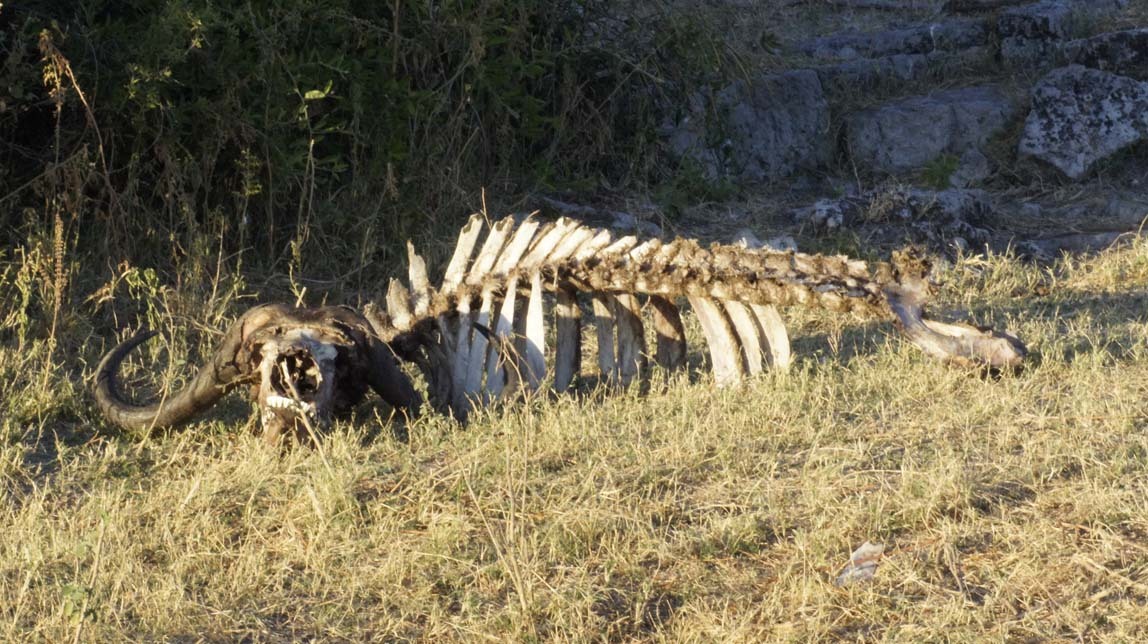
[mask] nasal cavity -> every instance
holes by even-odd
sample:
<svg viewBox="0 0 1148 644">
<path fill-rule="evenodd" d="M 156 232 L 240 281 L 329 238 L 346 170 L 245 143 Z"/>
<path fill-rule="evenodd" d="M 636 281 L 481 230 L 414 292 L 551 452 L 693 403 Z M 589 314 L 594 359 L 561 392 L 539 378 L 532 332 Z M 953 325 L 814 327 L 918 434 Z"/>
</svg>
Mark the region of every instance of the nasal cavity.
<svg viewBox="0 0 1148 644">
<path fill-rule="evenodd" d="M 293 392 L 304 398 L 318 391 L 320 378 L 318 367 L 312 357 L 306 353 L 291 353 L 282 357 L 272 375 L 272 386 L 285 396 L 290 396 Z"/>
</svg>

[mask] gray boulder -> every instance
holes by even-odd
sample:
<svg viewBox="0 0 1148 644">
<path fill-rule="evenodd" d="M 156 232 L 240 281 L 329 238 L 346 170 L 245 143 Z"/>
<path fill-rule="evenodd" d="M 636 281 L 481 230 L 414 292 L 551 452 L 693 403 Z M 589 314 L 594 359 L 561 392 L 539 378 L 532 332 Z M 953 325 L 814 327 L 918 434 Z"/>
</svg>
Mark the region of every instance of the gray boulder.
<svg viewBox="0 0 1148 644">
<path fill-rule="evenodd" d="M 983 226 L 996 215 L 991 199 L 985 191 L 949 189 L 938 191 L 897 187 L 871 190 L 861 194 L 833 199 L 822 199 L 809 206 L 790 211 L 794 221 L 816 232 L 825 232 L 844 227 L 858 231 L 869 243 L 901 245 L 906 241 L 937 247 L 967 249 L 970 243 L 983 244 L 991 240 L 990 232 Z"/>
<path fill-rule="evenodd" d="M 999 15 L 997 25 L 998 34 L 1003 38 L 1012 37 L 1035 38 L 1066 38 L 1072 36 L 1074 31 L 1082 27 L 1082 21 L 1114 12 L 1122 8 L 1127 4 L 1127 0 L 1042 0 L 1035 3 L 1005 9 Z"/>
<path fill-rule="evenodd" d="M 1043 0 L 1032 4 L 1008 8 L 1000 13 L 997 24 L 1002 62 L 1008 65 L 1047 67 L 1062 60 L 1062 49 L 1065 43 L 1080 32 L 1089 21 L 1119 9 L 1124 5 L 1124 0 Z"/>
<path fill-rule="evenodd" d="M 1071 62 L 1092 68 L 1142 79 L 1148 79 L 1148 28 L 1106 33 L 1090 38 L 1072 41 L 1065 46 L 1066 55 Z"/>
<path fill-rule="evenodd" d="M 701 96 L 696 96 L 685 116 L 665 129 L 664 134 L 670 151 L 678 157 L 697 162 L 707 178 L 729 177 L 745 181 L 769 181 L 786 177 L 803 168 L 814 169 L 828 162 L 831 147 L 828 140 L 829 106 L 817 74 L 810 70 L 798 70 L 779 74 L 762 75 L 750 81 L 739 80 L 718 92 L 708 104 Z"/>
<path fill-rule="evenodd" d="M 1044 77 L 1033 90 L 1031 110 L 1026 120 L 1023 134 L 1018 146 L 1019 156 L 1035 158 L 1053 165 L 1071 179 L 1081 178 L 1098 161 L 1145 138 L 1148 134 L 1148 83 L 1098 70 L 1073 65 L 1055 70 Z"/>
<path fill-rule="evenodd" d="M 853 160 L 859 166 L 880 172 L 901 173 L 919 169 L 943 155 L 963 156 L 969 149 L 980 149 L 988 139 L 1002 130 L 1017 111 L 1011 99 L 997 87 L 989 85 L 950 90 L 895 101 L 876 108 L 857 112 L 846 117 L 846 141 Z"/>
<path fill-rule="evenodd" d="M 1025 4 L 1032 0 L 950 0 L 942 6 L 942 12 L 951 14 L 974 13 L 991 11 L 1010 6 Z"/>
<path fill-rule="evenodd" d="M 991 50 L 987 47 L 978 46 L 954 52 L 936 51 L 928 53 L 898 54 L 876 58 L 860 58 L 822 66 L 815 69 L 827 93 L 839 95 L 858 92 L 858 90 L 911 81 L 933 76 L 940 76 L 987 64 L 992 60 Z"/>
<path fill-rule="evenodd" d="M 970 148 L 961 155 L 957 168 L 949 178 L 949 185 L 953 188 L 967 188 L 978 184 L 989 178 L 992 172 L 990 161 L 982 152 L 975 148 Z"/>
<path fill-rule="evenodd" d="M 813 39 L 800 44 L 796 47 L 801 54 L 820 60 L 849 60 L 861 58 L 875 58 L 903 54 L 921 54 L 937 51 L 952 51 L 989 44 L 990 30 L 987 22 L 981 19 L 953 19 L 945 21 L 921 24 L 901 29 L 867 33 L 851 31 Z"/>
<path fill-rule="evenodd" d="M 1032 4 L 1009 8 L 1001 12 L 998 18 L 998 33 L 1002 38 L 1051 39 L 1061 39 L 1070 36 L 1075 22 L 1079 16 L 1080 8 L 1077 3 L 1063 0 L 1045 0 Z"/>
</svg>

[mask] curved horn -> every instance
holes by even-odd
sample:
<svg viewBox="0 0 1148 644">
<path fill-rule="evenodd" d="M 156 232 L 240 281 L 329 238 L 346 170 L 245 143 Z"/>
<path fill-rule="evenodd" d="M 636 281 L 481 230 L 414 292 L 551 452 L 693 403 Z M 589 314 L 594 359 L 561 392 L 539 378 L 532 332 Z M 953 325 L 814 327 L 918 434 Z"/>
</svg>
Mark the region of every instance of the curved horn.
<svg viewBox="0 0 1148 644">
<path fill-rule="evenodd" d="M 367 376 L 370 387 L 385 401 L 393 407 L 404 410 L 412 417 L 418 415 L 421 404 L 421 397 L 408 377 L 398 367 L 394 353 L 390 347 L 372 332 L 367 334 L 370 364 Z"/>
<path fill-rule="evenodd" d="M 410 362 L 419 362 L 418 354 L 421 343 L 415 333 L 405 333 L 383 340 L 379 331 L 389 327 L 386 312 L 369 302 L 362 313 L 346 308 L 343 314 L 351 316 L 347 323 L 361 329 L 367 346 L 369 362 L 367 375 L 368 384 L 380 397 L 394 408 L 404 410 L 411 417 L 417 416 L 423 400 L 411 381 L 398 366 L 398 359 Z"/>
<path fill-rule="evenodd" d="M 119 366 L 130 352 L 156 335 L 157 331 L 144 331 L 122 342 L 105 355 L 96 370 L 95 397 L 99 408 L 108 420 L 124 429 L 136 431 L 167 427 L 184 423 L 211 406 L 239 383 L 239 378 L 246 373 L 245 365 L 239 364 L 236 358 L 244 338 L 248 336 L 253 327 L 250 323 L 256 318 L 255 327 L 261 326 L 274 317 L 275 307 L 257 307 L 242 315 L 226 333 L 219 347 L 208 363 L 202 367 L 191 383 L 183 389 L 158 401 L 140 405 L 125 400 L 120 392 L 118 377 Z"/>
</svg>

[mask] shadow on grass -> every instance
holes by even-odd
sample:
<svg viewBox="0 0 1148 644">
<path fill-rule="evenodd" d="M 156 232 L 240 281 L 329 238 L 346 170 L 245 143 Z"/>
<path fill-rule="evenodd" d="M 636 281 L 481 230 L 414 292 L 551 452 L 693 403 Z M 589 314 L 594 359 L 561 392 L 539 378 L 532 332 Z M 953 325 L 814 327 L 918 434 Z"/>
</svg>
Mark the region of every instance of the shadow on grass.
<svg viewBox="0 0 1148 644">
<path fill-rule="evenodd" d="M 1030 296 L 1006 302 L 981 305 L 969 310 L 934 308 L 929 312 L 932 319 L 986 326 L 1020 335 L 1029 352 L 1025 366 L 1039 366 L 1047 360 L 1072 361 L 1082 356 L 1103 353 L 1116 362 L 1130 361 L 1138 356 L 1137 347 L 1143 348 L 1148 339 L 1143 330 L 1136 328 L 1136 324 L 1148 324 L 1148 290 L 1100 294 L 1066 293 L 1048 297 Z M 822 356 L 845 367 L 860 357 L 872 355 L 884 349 L 890 338 L 903 338 L 893 321 L 873 320 L 845 327 L 837 335 L 822 331 L 792 338 L 795 357 Z M 1043 337 L 1025 337 L 1024 328 L 1050 326 L 1056 335 L 1055 347 Z M 1085 323 L 1095 334 L 1080 332 L 1079 325 Z M 1013 321 L 1007 328 L 1001 323 L 1005 320 Z"/>
<path fill-rule="evenodd" d="M 1138 359 L 1148 348 L 1148 289 L 1096 294 L 1068 291 L 1045 296 L 1031 295 L 980 305 L 968 311 L 938 308 L 931 311 L 933 317 L 943 321 L 994 322 L 999 330 L 1003 320 L 1011 320 L 1030 350 L 1026 365 L 1035 368 L 1049 361 L 1071 362 L 1082 357 L 1099 355 L 1116 363 Z M 93 410 L 62 409 L 52 421 L 44 423 L 41 430 L 9 438 L 24 445 L 22 469 L 27 482 L 9 481 L 9 491 L 19 496 L 53 476 L 60 468 L 61 453 L 81 449 L 98 440 L 136 444 L 140 436 L 118 430 L 100 420 Z M 796 325 L 792 345 L 795 360 L 822 369 L 844 368 L 888 350 L 900 333 L 891 319 L 847 322 L 834 331 L 824 331 L 824 325 Z M 249 401 L 242 395 L 230 395 L 188 427 L 155 431 L 152 440 L 162 441 L 179 432 L 231 433 L 258 430 Z M 348 421 L 360 431 L 364 447 L 380 440 L 409 441 L 408 421 L 381 402 L 373 399 L 358 408 Z M 686 368 L 683 374 L 652 374 L 652 367 L 634 387 L 641 396 L 666 389 L 682 379 L 693 384 L 709 379 L 710 358 L 707 346 L 694 342 L 689 349 Z M 592 403 L 617 394 L 620 389 L 596 375 L 584 375 L 571 393 L 561 395 Z M 1036 337 L 1024 337 L 1025 330 L 1043 329 L 1052 329 Z M 820 326 L 813 333 L 802 333 L 801 326 Z M 80 402 L 90 405 L 90 396 L 85 395 Z"/>
</svg>

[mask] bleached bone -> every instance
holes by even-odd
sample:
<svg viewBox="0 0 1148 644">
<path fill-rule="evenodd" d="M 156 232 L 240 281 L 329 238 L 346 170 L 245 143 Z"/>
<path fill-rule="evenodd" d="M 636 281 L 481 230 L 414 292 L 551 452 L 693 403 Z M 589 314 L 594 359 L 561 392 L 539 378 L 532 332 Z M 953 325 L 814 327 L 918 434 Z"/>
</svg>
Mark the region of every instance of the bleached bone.
<svg viewBox="0 0 1148 644">
<path fill-rule="evenodd" d="M 772 367 L 778 370 L 787 371 L 791 362 L 791 352 L 788 334 L 780 315 L 774 305 L 750 304 L 750 308 L 753 312 L 768 344 Z"/>
<path fill-rule="evenodd" d="M 470 262 L 471 255 L 479 237 L 483 230 L 483 221 L 481 215 L 474 214 L 460 232 L 460 237 L 447 269 L 444 275 L 442 288 L 444 292 L 451 292 L 455 290 L 465 277 L 467 268 Z"/>
<path fill-rule="evenodd" d="M 670 301 L 661 296 L 650 296 L 648 301 L 651 305 L 657 344 L 656 345 L 655 361 L 662 368 L 671 370 L 681 368 L 685 363 L 687 349 L 684 328 L 678 308 Z"/>
<path fill-rule="evenodd" d="M 411 308 L 414 316 L 419 317 L 425 316 L 429 308 L 430 292 L 429 280 L 427 274 L 426 264 L 422 257 L 417 254 L 412 243 L 408 241 L 407 245 L 409 269 L 409 278 L 411 285 Z"/>
<path fill-rule="evenodd" d="M 755 320 L 746 306 L 737 301 L 723 301 L 722 304 L 737 336 L 740 341 L 746 366 L 750 375 L 756 375 L 762 373 L 765 356 L 763 351 L 761 334 Z"/>
<path fill-rule="evenodd" d="M 556 295 L 555 312 L 556 321 L 555 342 L 555 358 L 554 389 L 560 392 L 568 389 L 581 368 L 581 312 L 573 291 L 567 289 L 559 288 Z"/>
<path fill-rule="evenodd" d="M 545 357 L 547 352 L 545 330 L 542 277 L 540 271 L 535 271 L 531 276 L 531 287 L 526 316 L 525 335 L 527 345 L 524 353 L 528 388 L 532 391 L 537 390 L 545 375 L 546 368 Z"/>
<path fill-rule="evenodd" d="M 730 384 L 739 381 L 743 373 L 741 349 L 738 338 L 731 328 L 722 311 L 713 299 L 702 296 L 690 296 L 689 301 L 696 314 L 709 346 L 715 382 L 720 385 Z"/>
<path fill-rule="evenodd" d="M 383 318 L 372 314 L 376 321 L 347 307 L 297 308 L 274 304 L 253 307 L 236 320 L 220 341 L 217 348 L 188 386 L 147 404 L 134 403 L 120 391 L 119 372 L 123 360 L 137 347 L 155 335 L 155 331 L 143 332 L 120 343 L 105 355 L 95 373 L 95 399 L 108 421 L 134 432 L 182 425 L 208 409 L 229 391 L 246 385 L 259 409 L 264 439 L 275 445 L 284 435 L 310 439 L 334 417 L 348 413 L 365 395 L 369 387 L 398 409 L 417 414 L 420 398 L 407 376 L 400 371 L 390 350 L 372 328 Z M 436 345 L 426 345 L 428 374 L 443 362 Z M 431 395 L 444 395 L 437 387 L 432 377 Z"/>
<path fill-rule="evenodd" d="M 517 293 L 517 276 L 511 280 L 507 288 L 505 295 L 494 330 L 494 335 L 500 342 L 491 344 L 486 366 L 486 392 L 495 397 L 501 394 L 503 388 L 506 384 L 506 372 L 505 365 L 501 364 L 505 361 L 505 343 L 512 339 Z"/>
<path fill-rule="evenodd" d="M 650 318 L 655 339 L 653 363 L 672 370 L 685 365 L 686 341 L 678 301 L 687 300 L 702 326 L 716 383 L 730 385 L 767 369 L 786 370 L 792 362 L 789 339 L 777 307 L 797 305 L 897 319 L 907 338 L 931 356 L 958 364 L 1002 368 L 1018 367 L 1025 355 L 1024 345 L 1012 335 L 926 320 L 922 311 L 928 293 L 925 264 L 910 254 L 895 254 L 892 263 L 869 264 L 849 257 L 814 255 L 715 244 L 705 248 L 691 239 L 643 240 L 585 226 L 565 217 L 544 226 L 533 220 L 502 219 L 490 227 L 480 248 L 478 242 L 487 226 L 477 215 L 463 227 L 439 289 L 429 286 L 424 261 L 411 249 L 410 290 L 395 280 L 386 294 L 387 311 L 368 316 L 382 339 L 424 348 L 414 359 L 427 376 L 432 404 L 463 418 L 472 405 L 510 396 L 520 389 L 534 390 L 549 377 L 557 391 L 568 389 L 580 372 L 582 318 L 579 297 L 591 308 L 598 342 L 598 366 L 604 382 L 627 384 L 644 375 L 649 362 L 644 315 Z M 554 352 L 550 354 L 546 331 L 545 298 L 553 298 Z"/>
<path fill-rule="evenodd" d="M 613 301 L 617 334 L 617 360 L 618 378 L 621 385 L 628 387 L 641 372 L 645 363 L 646 345 L 639 301 L 635 295 L 627 293 L 614 294 Z"/>
<path fill-rule="evenodd" d="M 410 294 L 405 285 L 399 280 L 392 278 L 390 282 L 386 297 L 387 311 L 396 330 L 401 331 L 406 331 L 410 329 L 413 320 L 413 316 L 409 306 Z"/>
<path fill-rule="evenodd" d="M 603 378 L 609 381 L 615 379 L 616 353 L 614 345 L 615 329 L 614 308 L 611 304 L 609 294 L 600 292 L 592 294 L 592 304 L 597 335 L 598 360 L 599 370 Z"/>
</svg>

